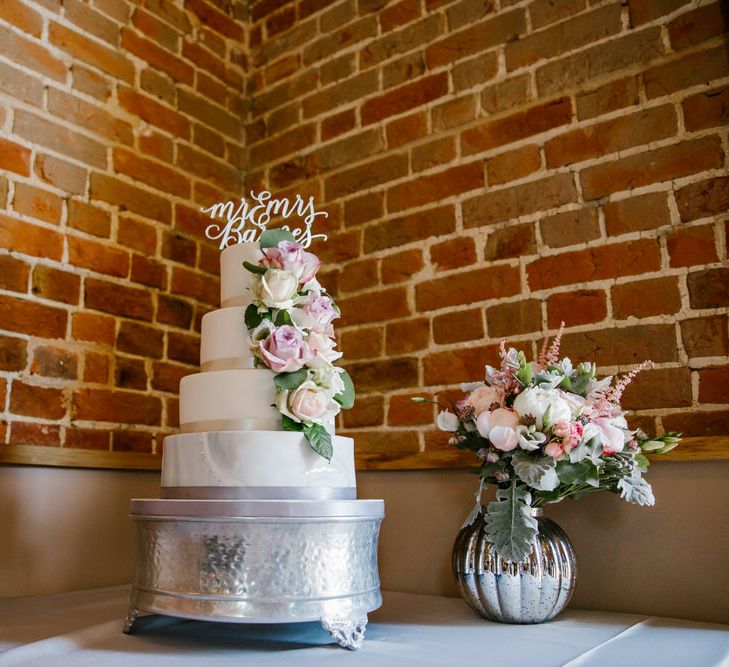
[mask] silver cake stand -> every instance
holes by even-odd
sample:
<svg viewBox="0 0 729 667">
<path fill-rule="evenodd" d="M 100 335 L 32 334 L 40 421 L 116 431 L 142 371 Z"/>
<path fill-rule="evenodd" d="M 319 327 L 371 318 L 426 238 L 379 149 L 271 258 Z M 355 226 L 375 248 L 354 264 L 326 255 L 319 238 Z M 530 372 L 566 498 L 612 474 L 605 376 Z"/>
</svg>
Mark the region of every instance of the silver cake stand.
<svg viewBox="0 0 729 667">
<path fill-rule="evenodd" d="M 362 646 L 368 614 L 382 604 L 377 562 L 378 532 L 385 512 L 383 500 L 189 500 L 165 499 L 157 500 L 132 500 L 130 515 L 137 527 L 136 572 L 124 632 L 130 634 L 141 611 L 207 621 L 246 623 L 280 623 L 318 621 L 340 646 L 353 650 Z"/>
</svg>

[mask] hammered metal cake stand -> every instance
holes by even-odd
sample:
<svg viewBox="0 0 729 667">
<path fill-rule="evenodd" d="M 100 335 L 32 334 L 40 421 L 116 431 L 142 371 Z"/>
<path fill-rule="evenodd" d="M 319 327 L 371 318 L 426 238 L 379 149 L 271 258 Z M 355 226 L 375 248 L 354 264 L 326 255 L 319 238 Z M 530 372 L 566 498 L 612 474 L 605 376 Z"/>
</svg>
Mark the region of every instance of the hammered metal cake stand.
<svg viewBox="0 0 729 667">
<path fill-rule="evenodd" d="M 281 623 L 318 621 L 339 645 L 352 650 L 362 646 L 368 614 L 382 604 L 377 562 L 378 532 L 385 512 L 383 500 L 336 500 L 327 502 L 303 500 L 160 500 L 132 500 L 130 515 L 137 527 L 136 573 L 123 632 L 130 634 L 141 611 L 198 620 L 243 623 Z"/>
</svg>

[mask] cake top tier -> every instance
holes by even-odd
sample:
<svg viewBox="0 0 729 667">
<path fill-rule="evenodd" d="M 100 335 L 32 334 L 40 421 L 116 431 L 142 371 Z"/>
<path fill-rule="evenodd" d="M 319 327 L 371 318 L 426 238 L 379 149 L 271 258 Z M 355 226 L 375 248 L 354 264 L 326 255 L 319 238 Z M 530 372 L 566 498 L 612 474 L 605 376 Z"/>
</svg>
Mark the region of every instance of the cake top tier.
<svg viewBox="0 0 729 667">
<path fill-rule="evenodd" d="M 242 306 L 247 307 L 252 301 L 249 289 L 250 274 L 244 267 L 244 262 L 249 262 L 256 265 L 263 256 L 258 243 L 242 243 L 227 247 L 222 251 L 220 259 L 221 267 L 221 307 Z"/>
</svg>

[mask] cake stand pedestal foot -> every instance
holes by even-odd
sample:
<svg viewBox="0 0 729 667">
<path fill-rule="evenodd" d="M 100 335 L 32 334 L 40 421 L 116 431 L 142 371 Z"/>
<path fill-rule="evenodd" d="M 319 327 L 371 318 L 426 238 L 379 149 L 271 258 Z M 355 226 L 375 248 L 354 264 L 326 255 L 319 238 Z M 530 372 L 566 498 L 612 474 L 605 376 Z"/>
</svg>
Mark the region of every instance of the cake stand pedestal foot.
<svg viewBox="0 0 729 667">
<path fill-rule="evenodd" d="M 122 629 L 124 634 L 132 634 L 134 630 L 134 625 L 140 614 L 140 610 L 137 605 L 137 594 L 135 589 L 133 589 L 130 596 L 129 607 L 128 613 L 124 620 Z"/>
<path fill-rule="evenodd" d="M 320 622 L 323 629 L 328 632 L 333 640 L 340 646 L 349 650 L 358 650 L 363 644 L 367 621 L 366 614 L 365 617 L 356 619 L 338 618 L 322 618 Z"/>
</svg>

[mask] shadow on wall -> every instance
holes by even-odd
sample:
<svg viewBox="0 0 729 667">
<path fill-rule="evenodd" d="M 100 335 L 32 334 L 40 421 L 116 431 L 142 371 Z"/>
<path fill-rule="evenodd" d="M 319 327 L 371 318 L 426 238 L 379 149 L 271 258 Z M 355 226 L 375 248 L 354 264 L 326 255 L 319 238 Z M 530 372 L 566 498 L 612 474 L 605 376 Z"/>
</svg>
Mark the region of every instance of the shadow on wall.
<svg viewBox="0 0 729 667">
<path fill-rule="evenodd" d="M 693 463 L 666 463 L 654 463 L 648 474 L 658 502 L 652 509 L 629 505 L 612 494 L 602 493 L 576 501 L 568 501 L 546 507 L 546 514 L 562 526 L 573 541 L 577 554 L 578 581 L 571 607 L 629 612 L 729 623 L 729 571 L 726 567 L 726 549 L 729 532 L 729 462 Z M 383 589 L 441 595 L 459 595 L 450 572 L 450 551 L 460 526 L 471 509 L 478 479 L 464 470 L 402 472 L 362 472 L 358 474 L 359 498 L 384 498 L 386 516 L 381 533 L 380 567 Z"/>
<path fill-rule="evenodd" d="M 3 528 L 0 555 L 0 597 L 12 597 L 84 589 L 126 583 L 131 580 L 134 563 L 133 526 L 128 517 L 130 497 L 159 497 L 159 473 L 11 466 L 0 466 L 0 524 Z"/>
</svg>

